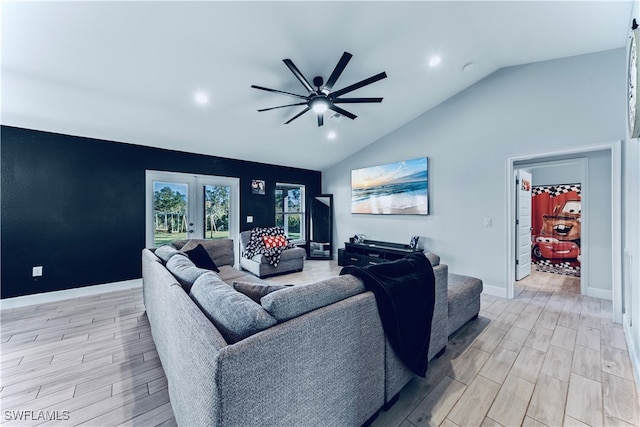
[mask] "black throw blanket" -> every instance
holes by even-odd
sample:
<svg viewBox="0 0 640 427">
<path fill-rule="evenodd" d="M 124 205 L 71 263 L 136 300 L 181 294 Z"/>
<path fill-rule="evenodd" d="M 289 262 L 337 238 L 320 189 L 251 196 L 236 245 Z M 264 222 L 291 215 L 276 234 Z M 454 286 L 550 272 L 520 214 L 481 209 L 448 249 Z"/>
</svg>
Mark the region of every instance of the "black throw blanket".
<svg viewBox="0 0 640 427">
<path fill-rule="evenodd" d="M 366 287 L 374 293 L 383 327 L 393 349 L 406 366 L 419 376 L 424 377 L 428 366 L 428 353 L 435 299 L 435 276 L 430 262 L 423 253 L 414 253 L 396 261 L 363 267 L 347 266 L 341 270 L 340 275 L 351 274 L 362 279 Z"/>
</svg>

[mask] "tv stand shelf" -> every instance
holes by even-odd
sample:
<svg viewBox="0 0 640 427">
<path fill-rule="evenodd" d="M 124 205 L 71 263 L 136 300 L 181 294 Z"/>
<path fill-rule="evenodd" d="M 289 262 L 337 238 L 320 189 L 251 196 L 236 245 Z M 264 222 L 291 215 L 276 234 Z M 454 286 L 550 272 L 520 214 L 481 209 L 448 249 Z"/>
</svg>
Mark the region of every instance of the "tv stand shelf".
<svg viewBox="0 0 640 427">
<path fill-rule="evenodd" d="M 423 252 L 423 249 L 412 249 L 409 245 L 387 242 L 371 240 L 366 240 L 362 243 L 345 242 L 344 253 L 342 259 L 344 265 L 353 265 L 363 267 L 363 266 L 377 264 L 392 261 L 403 258 L 407 255 L 416 252 Z"/>
</svg>

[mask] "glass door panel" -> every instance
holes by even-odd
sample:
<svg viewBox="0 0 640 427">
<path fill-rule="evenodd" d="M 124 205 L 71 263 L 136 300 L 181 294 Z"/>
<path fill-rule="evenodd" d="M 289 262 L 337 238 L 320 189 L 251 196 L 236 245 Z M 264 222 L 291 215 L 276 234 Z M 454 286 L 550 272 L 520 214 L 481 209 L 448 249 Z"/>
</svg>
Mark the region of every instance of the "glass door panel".
<svg viewBox="0 0 640 427">
<path fill-rule="evenodd" d="M 154 248 L 175 240 L 187 238 L 190 227 L 190 223 L 188 219 L 188 203 L 189 185 L 184 183 L 153 181 L 153 240 Z"/>
<path fill-rule="evenodd" d="M 203 185 L 204 195 L 204 237 L 208 239 L 213 239 L 230 238 L 230 201 L 231 187 L 220 185 Z"/>
</svg>

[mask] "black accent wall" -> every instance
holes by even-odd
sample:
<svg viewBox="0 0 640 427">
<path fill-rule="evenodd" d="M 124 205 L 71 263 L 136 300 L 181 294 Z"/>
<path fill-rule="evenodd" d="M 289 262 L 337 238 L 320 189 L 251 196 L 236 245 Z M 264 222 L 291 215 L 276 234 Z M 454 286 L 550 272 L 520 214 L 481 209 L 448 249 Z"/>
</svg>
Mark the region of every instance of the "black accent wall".
<svg viewBox="0 0 640 427">
<path fill-rule="evenodd" d="M 145 173 L 146 169 L 234 177 L 240 178 L 240 230 L 258 226 L 273 225 L 275 220 L 275 201 L 273 196 L 276 182 L 305 184 L 308 206 L 313 195 L 321 193 L 321 173 L 316 171 L 189 153 L 11 127 L 1 126 L 1 296 L 4 298 L 127 280 L 141 277 L 141 251 L 145 246 Z M 266 195 L 251 195 L 251 179 L 266 180 Z M 32 278 L 32 267 L 42 265 L 43 277 Z M 254 216 L 254 223 L 246 224 L 246 215 Z"/>
</svg>

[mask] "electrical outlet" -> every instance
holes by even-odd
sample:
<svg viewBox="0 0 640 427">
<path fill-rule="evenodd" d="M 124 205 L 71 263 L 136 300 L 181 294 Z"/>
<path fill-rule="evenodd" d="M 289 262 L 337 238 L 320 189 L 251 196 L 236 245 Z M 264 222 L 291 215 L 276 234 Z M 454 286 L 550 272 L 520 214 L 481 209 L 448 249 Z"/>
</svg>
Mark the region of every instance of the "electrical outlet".
<svg viewBox="0 0 640 427">
<path fill-rule="evenodd" d="M 35 277 L 39 277 L 43 275 L 43 266 L 34 266 L 32 269 L 32 276 Z"/>
<path fill-rule="evenodd" d="M 253 223 L 254 219 L 254 217 L 252 216 L 247 216 L 246 220 L 248 224 L 249 223 Z"/>
</svg>

